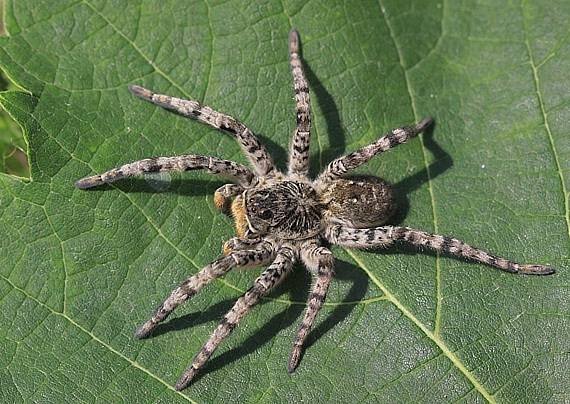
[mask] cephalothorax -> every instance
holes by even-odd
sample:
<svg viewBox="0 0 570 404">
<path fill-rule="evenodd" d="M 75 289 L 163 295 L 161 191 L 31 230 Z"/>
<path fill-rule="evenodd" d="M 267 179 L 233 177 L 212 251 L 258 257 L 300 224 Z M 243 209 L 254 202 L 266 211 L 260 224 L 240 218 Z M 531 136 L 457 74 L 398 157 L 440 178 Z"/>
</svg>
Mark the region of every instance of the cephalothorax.
<svg viewBox="0 0 570 404">
<path fill-rule="evenodd" d="M 189 155 L 145 159 L 118 167 L 102 174 L 81 179 L 74 184 L 78 188 L 88 188 L 143 173 L 186 171 L 200 169 L 229 178 L 234 183 L 225 185 L 215 191 L 214 202 L 219 210 L 233 215 L 239 237 L 232 238 L 223 245 L 224 255 L 181 283 L 157 309 L 150 319 L 140 326 L 136 333 L 137 338 L 147 338 L 160 322 L 164 321 L 180 303 L 192 297 L 207 284 L 237 267 L 268 266 L 245 294 L 240 297 L 179 379 L 175 387 L 180 390 L 186 387 L 224 339 L 231 333 L 246 313 L 291 271 L 295 262 L 301 261 L 316 278 L 289 358 L 288 370 L 293 371 L 299 363 L 302 347 L 317 314 L 324 302 L 333 274 L 333 254 L 324 244 L 328 243 L 351 248 L 373 248 L 397 241 L 431 249 L 491 266 L 512 273 L 546 275 L 554 272 L 551 267 L 543 265 L 522 265 L 490 254 L 454 238 L 437 235 L 407 227 L 385 225 L 396 209 L 393 191 L 385 181 L 373 176 L 347 174 L 376 156 L 416 136 L 434 123 L 429 117 L 414 126 L 397 128 L 369 145 L 334 160 L 314 179 L 308 178 L 310 131 L 309 89 L 300 61 L 298 33 L 293 29 L 289 35 L 289 48 L 297 115 L 297 127 L 291 143 L 287 173 L 278 173 L 269 154 L 252 131 L 236 119 L 195 102 L 155 93 L 138 86 L 128 87 L 134 95 L 160 106 L 227 132 L 235 137 L 253 166 L 254 172 L 241 164 L 211 156 Z"/>
<path fill-rule="evenodd" d="M 242 196 L 235 199 L 231 208 L 239 222 L 240 211 L 245 209 L 245 218 L 248 227 L 243 231 L 238 228 L 238 233 L 242 238 L 251 235 L 264 236 L 268 235 L 289 240 L 303 240 L 317 235 L 322 231 L 323 223 L 323 205 L 319 200 L 319 195 L 310 183 L 297 181 L 279 180 L 268 184 L 244 191 Z"/>
</svg>

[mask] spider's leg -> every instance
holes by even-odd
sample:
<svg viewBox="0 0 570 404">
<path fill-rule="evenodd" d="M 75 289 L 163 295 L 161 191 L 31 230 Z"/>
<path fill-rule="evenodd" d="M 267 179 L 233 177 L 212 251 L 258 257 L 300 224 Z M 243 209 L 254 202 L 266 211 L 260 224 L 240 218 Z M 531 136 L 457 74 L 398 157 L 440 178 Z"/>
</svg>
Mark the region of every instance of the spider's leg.
<svg viewBox="0 0 570 404">
<path fill-rule="evenodd" d="M 254 246 L 260 243 L 263 240 L 260 238 L 252 238 L 234 237 L 225 242 L 223 246 L 223 253 L 228 255 L 231 251 L 238 250 L 250 249 Z"/>
<path fill-rule="evenodd" d="M 316 280 L 310 297 L 307 303 L 307 308 L 298 330 L 288 363 L 288 371 L 293 372 L 298 365 L 301 357 L 303 344 L 306 339 L 318 312 L 321 308 L 325 300 L 333 274 L 333 257 L 332 252 L 328 249 L 319 245 L 316 241 L 310 240 L 301 247 L 301 258 L 309 270 L 316 274 Z"/>
<path fill-rule="evenodd" d="M 182 390 L 190 383 L 199 369 L 205 364 L 222 341 L 232 332 L 242 319 L 258 301 L 279 283 L 290 271 L 294 262 L 294 254 L 292 249 L 288 247 L 283 247 L 277 254 L 275 261 L 255 280 L 253 286 L 243 295 L 238 299 L 234 305 L 225 315 L 222 320 L 213 333 L 197 354 L 192 365 L 185 370 L 178 380 L 175 386 L 176 390 Z"/>
<path fill-rule="evenodd" d="M 371 159 L 379 154 L 397 146 L 418 135 L 432 125 L 434 121 L 432 117 L 427 117 L 415 126 L 396 128 L 376 141 L 349 154 L 338 158 L 329 163 L 319 176 L 316 181 L 329 182 L 340 177 L 366 163 Z"/>
<path fill-rule="evenodd" d="M 222 213 L 227 214 L 231 214 L 231 197 L 241 194 L 244 190 L 241 186 L 234 184 L 225 184 L 217 189 L 214 193 L 214 203 L 218 210 Z"/>
<path fill-rule="evenodd" d="M 309 168 L 309 152 L 311 132 L 310 99 L 308 83 L 304 73 L 300 57 L 299 34 L 295 29 L 291 29 L 289 36 L 289 41 L 290 63 L 293 79 L 296 107 L 297 128 L 292 139 L 289 156 L 288 173 L 291 174 L 298 173 L 307 176 Z"/>
<path fill-rule="evenodd" d="M 405 242 L 420 247 L 426 247 L 436 251 L 484 264 L 507 272 L 534 275 L 546 275 L 554 273 L 554 269 L 546 265 L 524 265 L 493 255 L 475 247 L 469 245 L 458 239 L 434 234 L 407 227 L 393 226 L 387 226 L 365 229 L 357 229 L 349 228 L 337 225 L 327 228 L 325 236 L 331 243 L 350 248 L 371 248 L 389 244 L 395 241 Z"/>
<path fill-rule="evenodd" d="M 170 295 L 156 310 L 152 317 L 139 327 L 135 335 L 140 339 L 148 337 L 158 324 L 166 319 L 173 311 L 177 306 L 186 300 L 191 298 L 197 293 L 206 285 L 236 267 L 256 267 L 264 265 L 273 258 L 273 246 L 269 243 L 260 243 L 255 249 L 234 251 L 208 265 L 194 275 L 190 277 L 173 290 Z"/>
<path fill-rule="evenodd" d="M 228 115 L 216 111 L 193 100 L 186 100 L 162 94 L 153 93 L 152 91 L 132 84 L 129 88 L 133 95 L 189 118 L 194 119 L 218 129 L 229 133 L 235 137 L 246 155 L 253 165 L 259 175 L 266 177 L 272 177 L 275 173 L 275 167 L 269 154 L 251 129 L 250 129 L 238 120 Z"/>
<path fill-rule="evenodd" d="M 158 157 L 140 160 L 110 170 L 102 174 L 88 177 L 79 180 L 75 183 L 75 187 L 82 189 L 88 188 L 116 181 L 125 178 L 140 174 L 163 172 L 179 172 L 203 169 L 213 174 L 219 174 L 237 183 L 244 188 L 249 188 L 259 180 L 252 171 L 245 166 L 241 164 L 227 160 L 223 160 L 216 157 L 196 155 L 180 155 L 182 156 L 164 157 Z"/>
</svg>

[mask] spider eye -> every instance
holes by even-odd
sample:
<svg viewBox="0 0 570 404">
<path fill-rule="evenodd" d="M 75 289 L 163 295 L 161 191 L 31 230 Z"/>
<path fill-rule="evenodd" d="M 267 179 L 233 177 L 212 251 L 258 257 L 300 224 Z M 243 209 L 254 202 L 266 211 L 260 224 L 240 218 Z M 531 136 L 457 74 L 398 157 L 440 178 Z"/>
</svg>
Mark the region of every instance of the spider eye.
<svg viewBox="0 0 570 404">
<path fill-rule="evenodd" d="M 258 217 L 265 220 L 271 219 L 273 217 L 273 213 L 269 210 L 263 210 L 259 213 Z"/>
<path fill-rule="evenodd" d="M 251 206 L 249 209 L 250 213 L 260 219 L 267 220 L 271 219 L 273 217 L 273 213 L 270 210 L 266 209 L 261 209 L 255 206 Z"/>
</svg>

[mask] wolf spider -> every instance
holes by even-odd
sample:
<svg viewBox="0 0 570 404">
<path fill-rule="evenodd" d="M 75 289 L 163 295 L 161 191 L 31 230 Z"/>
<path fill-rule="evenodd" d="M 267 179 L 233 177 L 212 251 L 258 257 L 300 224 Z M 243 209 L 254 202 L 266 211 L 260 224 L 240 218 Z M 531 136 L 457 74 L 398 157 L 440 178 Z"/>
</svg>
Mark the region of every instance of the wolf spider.
<svg viewBox="0 0 570 404">
<path fill-rule="evenodd" d="M 292 373 L 299 364 L 303 345 L 318 312 L 323 305 L 333 274 L 333 255 L 327 243 L 349 248 L 368 249 L 387 245 L 396 241 L 430 249 L 487 265 L 512 273 L 546 275 L 554 272 L 551 267 L 542 265 L 521 265 L 473 247 L 457 239 L 410 228 L 384 224 L 391 218 L 397 207 L 392 188 L 382 179 L 366 175 L 346 175 L 374 157 L 415 137 L 433 124 L 433 119 L 428 117 L 414 126 L 396 128 L 376 141 L 349 154 L 335 159 L 313 180 L 308 177 L 311 123 L 308 85 L 301 62 L 298 31 L 291 29 L 289 36 L 289 48 L 296 107 L 297 125 L 291 144 L 287 172 L 282 174 L 276 169 L 271 157 L 253 132 L 237 119 L 195 102 L 156 93 L 135 85 L 128 87 L 134 95 L 162 107 L 229 133 L 235 137 L 253 166 L 254 172 L 241 164 L 211 156 L 189 155 L 143 159 L 76 182 L 75 186 L 82 189 L 100 185 L 142 173 L 175 172 L 201 169 L 224 176 L 235 183 L 221 186 L 214 194 L 214 203 L 221 212 L 233 214 L 239 237 L 232 238 L 223 245 L 224 255 L 181 283 L 136 332 L 136 338 L 145 338 L 183 302 L 196 294 L 207 284 L 235 268 L 268 266 L 247 292 L 238 299 L 197 354 L 193 363 L 183 373 L 174 387 L 178 390 L 187 387 L 199 369 L 206 363 L 220 343 L 232 332 L 247 312 L 290 273 L 296 261 L 301 261 L 316 278 L 288 360 L 288 371 Z"/>
</svg>

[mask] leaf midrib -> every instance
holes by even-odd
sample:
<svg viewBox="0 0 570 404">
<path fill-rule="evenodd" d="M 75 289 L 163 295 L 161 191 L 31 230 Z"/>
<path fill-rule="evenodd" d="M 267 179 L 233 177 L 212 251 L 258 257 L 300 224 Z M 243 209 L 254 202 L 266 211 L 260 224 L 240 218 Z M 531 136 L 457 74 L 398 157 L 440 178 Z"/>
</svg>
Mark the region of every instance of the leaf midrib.
<svg viewBox="0 0 570 404">
<path fill-rule="evenodd" d="M 492 396 L 443 341 L 440 337 L 440 327 L 442 315 L 442 302 L 443 298 L 441 292 L 442 287 L 441 272 L 441 261 L 439 251 L 435 255 L 436 277 L 436 304 L 434 330 L 433 332 L 425 325 L 400 301 L 393 295 L 383 283 L 379 281 L 365 264 L 359 260 L 352 251 L 347 251 L 359 265 L 368 275 L 374 283 L 385 295 L 387 299 L 391 302 L 424 333 L 427 337 L 433 341 L 457 369 L 461 371 L 478 392 L 479 391 L 488 402 L 495 402 Z M 404 66 L 401 48 L 398 44 L 394 30 L 385 12 L 382 12 L 391 39 L 398 56 L 399 62 L 406 84 L 413 114 L 416 122 L 423 118 L 419 116 L 417 109 L 411 82 L 409 78 L 408 71 Z M 428 158 L 428 150 L 425 146 L 423 136 L 420 134 L 419 138 L 421 146 L 424 167 L 427 174 L 427 189 L 430 197 L 431 209 L 433 220 L 433 231 L 439 235 L 438 218 L 434 190 L 432 184 L 432 175 Z M 386 9 L 382 4 L 382 0 L 378 0 L 381 11 Z"/>
<path fill-rule="evenodd" d="M 523 19 L 523 31 L 525 35 L 525 43 L 536 91 L 537 97 L 541 112 L 544 126 L 546 131 L 555 162 L 556 170 L 558 173 L 564 198 L 563 202 L 565 213 L 564 215 L 567 227 L 568 237 L 570 240 L 570 200 L 563 169 L 561 165 L 559 152 L 554 141 L 553 135 L 548 120 L 548 115 L 546 111 L 543 94 L 541 88 L 538 74 L 538 70 L 544 65 L 545 61 L 538 65 L 535 62 L 528 36 L 528 30 L 526 26 L 526 20 L 524 10 L 524 0 L 521 1 L 521 11 Z M 570 34 L 570 29 L 567 33 L 566 39 Z"/>
</svg>

